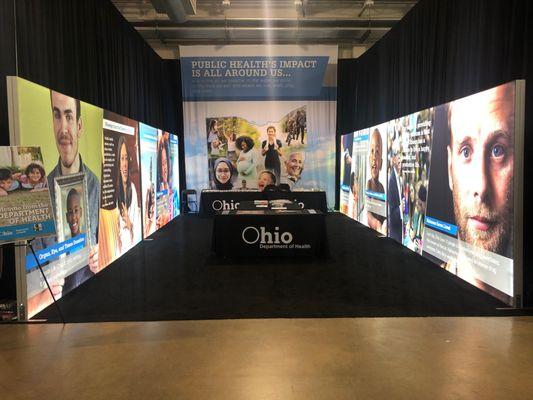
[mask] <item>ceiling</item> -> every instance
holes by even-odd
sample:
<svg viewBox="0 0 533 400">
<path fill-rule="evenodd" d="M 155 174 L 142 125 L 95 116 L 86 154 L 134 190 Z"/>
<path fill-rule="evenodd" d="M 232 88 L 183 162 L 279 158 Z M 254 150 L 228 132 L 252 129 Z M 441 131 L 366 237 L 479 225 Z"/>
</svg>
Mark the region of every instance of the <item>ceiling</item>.
<svg viewBox="0 0 533 400">
<path fill-rule="evenodd" d="M 346 0 L 112 0 L 115 6 L 162 58 L 179 58 L 179 45 L 216 44 L 339 44 L 339 57 L 344 58 L 358 57 L 376 42 L 416 4 L 417 0 L 368 0 L 364 1 Z"/>
</svg>

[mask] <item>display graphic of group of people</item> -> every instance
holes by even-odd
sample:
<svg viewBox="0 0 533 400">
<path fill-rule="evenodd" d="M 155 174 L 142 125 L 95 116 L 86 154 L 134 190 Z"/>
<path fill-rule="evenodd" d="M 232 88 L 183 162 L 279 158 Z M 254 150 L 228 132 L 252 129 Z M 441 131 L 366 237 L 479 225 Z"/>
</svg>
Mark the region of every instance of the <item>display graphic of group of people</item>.
<svg viewBox="0 0 533 400">
<path fill-rule="evenodd" d="M 43 133 L 36 135 L 34 126 L 51 126 L 52 131 L 48 137 L 54 139 L 55 148 L 43 146 L 43 160 L 57 159 L 57 163 L 46 177 L 42 163 L 30 163 L 23 173 L 14 173 L 8 170 L 0 181 L 0 196 L 9 196 L 20 190 L 36 191 L 48 187 L 55 218 L 57 236 L 42 238 L 34 241 L 34 248 L 48 278 L 53 294 L 57 299 L 79 285 L 122 255 L 142 239 L 143 235 L 142 225 L 143 221 L 139 153 L 139 123 L 128 118 L 82 103 L 77 99 L 39 86 L 17 78 L 20 90 L 19 97 L 19 115 L 36 115 L 35 120 L 20 119 L 19 135 L 21 143 L 29 145 L 46 141 Z M 144 215 L 145 224 L 151 220 L 156 227 L 161 227 L 179 213 L 176 205 L 177 189 L 172 186 L 172 174 L 176 170 L 171 159 L 170 133 L 161 131 L 158 142 L 157 169 L 157 190 L 153 190 L 151 215 Z M 26 255 L 27 277 L 27 313 L 30 318 L 51 303 L 52 299 L 38 271 L 32 253 Z M 101 168 L 100 180 L 94 172 Z M 48 107 L 49 112 L 43 112 L 42 107 Z"/>
<path fill-rule="evenodd" d="M 262 191 L 275 186 L 284 185 L 291 190 L 299 187 L 304 168 L 307 134 L 305 106 L 291 112 L 279 122 L 260 126 L 254 125 L 245 120 L 238 117 L 207 118 L 207 147 L 209 158 L 209 180 L 212 189 L 223 190 L 257 190 Z"/>
<path fill-rule="evenodd" d="M 506 302 L 510 302 L 512 297 L 512 280 L 514 126 L 515 83 L 511 82 L 486 91 L 439 106 L 420 111 L 379 126 L 345 135 L 342 140 L 340 209 L 343 213 L 392 238 L 414 251 L 425 256 L 455 274 Z M 374 206 L 377 199 L 385 205 L 384 213 Z M 365 157 L 367 161 L 367 174 L 360 172 Z M 361 196 L 361 185 L 365 186 L 363 202 Z M 374 193 L 386 193 L 382 200 Z"/>
</svg>

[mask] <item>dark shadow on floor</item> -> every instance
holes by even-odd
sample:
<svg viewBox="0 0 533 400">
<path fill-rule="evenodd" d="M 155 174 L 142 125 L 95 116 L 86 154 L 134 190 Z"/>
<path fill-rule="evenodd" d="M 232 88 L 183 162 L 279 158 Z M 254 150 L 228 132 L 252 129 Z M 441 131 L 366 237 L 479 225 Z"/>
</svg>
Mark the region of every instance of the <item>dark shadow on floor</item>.
<svg viewBox="0 0 533 400">
<path fill-rule="evenodd" d="M 339 214 L 331 214 L 326 219 L 331 256 L 326 259 L 262 259 L 241 261 L 219 260 L 211 253 L 211 238 L 212 220 L 191 216 L 181 216 L 153 235 L 153 241 L 144 241 L 95 277 L 61 299 L 60 305 L 68 322 L 144 320 L 184 320 L 244 318 L 422 316 L 470 316 L 513 315 L 513 311 L 501 311 L 496 308 L 505 306 L 497 300 L 459 279 L 425 259 L 387 238 L 378 237 L 373 231 Z M 51 305 L 34 318 L 58 321 L 56 310 Z"/>
</svg>

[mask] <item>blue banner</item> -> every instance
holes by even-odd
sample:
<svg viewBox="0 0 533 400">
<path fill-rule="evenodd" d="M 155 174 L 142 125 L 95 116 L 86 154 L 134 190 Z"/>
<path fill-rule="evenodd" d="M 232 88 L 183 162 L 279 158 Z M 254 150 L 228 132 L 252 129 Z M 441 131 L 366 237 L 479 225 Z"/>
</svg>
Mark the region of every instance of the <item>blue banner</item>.
<svg viewBox="0 0 533 400">
<path fill-rule="evenodd" d="M 381 193 L 368 190 L 366 190 L 365 193 L 368 197 L 383 201 L 386 201 L 386 195 L 385 193 Z"/>
<path fill-rule="evenodd" d="M 297 56 L 293 57 L 283 56 L 272 57 L 256 56 L 235 56 L 231 57 L 185 57 L 181 58 L 183 101 L 237 101 L 248 100 L 252 101 L 281 99 L 288 100 L 336 100 L 336 87 L 329 87 L 323 86 L 324 77 L 329 60 L 328 56 Z"/>
<path fill-rule="evenodd" d="M 158 131 L 157 129 L 145 124 L 141 123 L 140 124 L 139 134 L 141 140 L 157 142 L 158 136 Z"/>
<path fill-rule="evenodd" d="M 80 234 L 75 237 L 53 245 L 41 250 L 35 252 L 40 264 L 52 261 L 67 253 L 71 254 L 85 247 L 86 245 L 86 234 Z M 30 270 L 36 267 L 37 265 L 36 261 L 31 251 L 26 257 L 26 269 Z"/>
<path fill-rule="evenodd" d="M 445 233 L 455 236 L 457 235 L 457 226 L 428 216 L 426 216 L 425 221 L 426 226 Z"/>
<path fill-rule="evenodd" d="M 44 236 L 51 235 L 55 234 L 55 226 L 53 220 L 47 220 L 42 222 L 32 223 L 10 226 L 0 228 L 0 241 L 4 243 L 18 240 L 22 238 L 30 238 L 33 236 Z"/>
<path fill-rule="evenodd" d="M 362 133 L 358 135 L 357 132 L 355 135 L 354 133 L 353 141 L 354 143 L 359 142 L 368 141 L 369 136 L 368 133 Z"/>
</svg>

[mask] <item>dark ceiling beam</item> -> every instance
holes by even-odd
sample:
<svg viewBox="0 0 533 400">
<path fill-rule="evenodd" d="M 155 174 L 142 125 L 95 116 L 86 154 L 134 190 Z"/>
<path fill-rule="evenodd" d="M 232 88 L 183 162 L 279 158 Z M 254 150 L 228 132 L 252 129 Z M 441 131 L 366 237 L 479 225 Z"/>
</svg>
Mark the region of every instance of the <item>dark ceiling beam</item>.
<svg viewBox="0 0 533 400">
<path fill-rule="evenodd" d="M 200 33 L 189 30 L 176 30 L 163 32 L 155 30 L 148 30 L 140 31 L 141 35 L 147 40 L 160 39 L 163 37 L 166 41 L 173 40 L 186 40 L 207 41 L 228 36 L 230 39 L 245 38 L 251 38 L 264 41 L 268 41 L 279 38 L 281 39 L 290 38 L 307 39 L 311 40 L 320 39 L 328 39 L 332 41 L 346 41 L 358 43 L 363 35 L 366 35 L 365 41 L 372 36 L 372 38 L 384 35 L 387 31 L 379 31 L 372 33 L 365 33 L 361 34 L 354 30 L 346 31 L 320 30 L 322 31 L 306 29 L 302 30 L 292 29 L 277 30 L 255 29 L 230 29 L 226 30 L 218 29 L 204 30 Z"/>
<path fill-rule="evenodd" d="M 348 29 L 352 28 L 359 29 L 368 29 L 368 20 L 343 20 L 321 19 L 305 19 L 297 20 L 293 18 L 282 19 L 242 18 L 222 18 L 204 19 L 193 18 L 183 23 L 178 24 L 172 21 L 160 21 L 154 20 L 130 23 L 136 28 L 192 28 L 196 29 L 209 28 L 231 27 L 240 28 L 255 28 L 259 27 L 266 28 L 291 28 L 297 26 L 307 28 L 329 28 Z M 384 28 L 389 29 L 396 24 L 399 20 L 372 20 L 372 29 L 377 29 Z"/>
<path fill-rule="evenodd" d="M 196 13 L 196 0 L 151 0 L 151 2 L 157 12 L 167 14 L 169 18 L 173 21 L 177 23 L 182 23 L 188 20 L 190 16 Z"/>
<path fill-rule="evenodd" d="M 294 38 L 271 38 L 269 44 L 290 44 L 311 45 L 318 45 L 322 44 L 346 46 L 360 46 L 359 40 L 357 38 L 353 38 L 353 40 L 333 38 L 319 39 L 321 38 L 298 38 L 298 42 L 295 42 Z M 210 45 L 227 44 L 227 38 L 223 37 L 217 37 L 219 38 L 199 39 L 190 39 L 186 40 L 182 39 L 173 39 L 165 41 L 165 47 L 172 47 L 182 45 Z M 240 38 L 230 37 L 232 44 L 243 44 L 264 45 L 265 41 L 261 38 Z M 365 43 L 365 47 L 378 41 L 381 37 L 376 37 L 375 39 L 369 40 Z M 160 43 L 156 40 L 146 39 L 150 44 L 155 43 Z"/>
<path fill-rule="evenodd" d="M 190 37 L 197 36 L 197 37 L 223 35 L 226 31 L 235 33 L 244 32 L 254 32 L 263 34 L 269 32 L 273 34 L 293 33 L 306 34 L 313 36 L 320 36 L 328 34 L 335 36 L 343 35 L 355 35 L 359 39 L 361 35 L 356 35 L 357 32 L 362 31 L 366 32 L 369 31 L 386 32 L 390 29 L 385 28 L 375 29 L 369 29 L 368 26 L 363 28 L 326 29 L 304 28 L 300 27 L 288 28 L 239 28 L 229 27 L 193 29 L 195 30 L 184 28 L 141 28 L 137 31 L 145 37 L 152 35 L 161 35 L 166 38 L 184 36 Z"/>
</svg>

